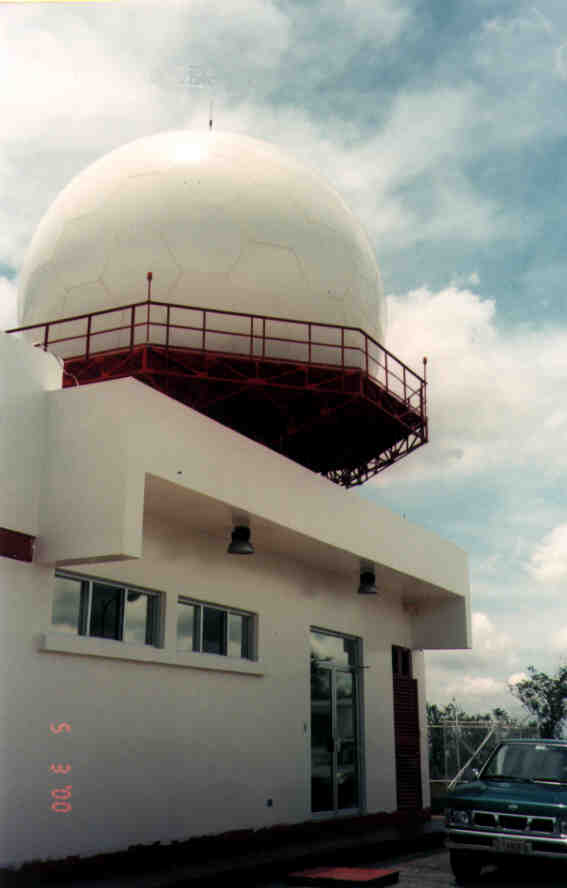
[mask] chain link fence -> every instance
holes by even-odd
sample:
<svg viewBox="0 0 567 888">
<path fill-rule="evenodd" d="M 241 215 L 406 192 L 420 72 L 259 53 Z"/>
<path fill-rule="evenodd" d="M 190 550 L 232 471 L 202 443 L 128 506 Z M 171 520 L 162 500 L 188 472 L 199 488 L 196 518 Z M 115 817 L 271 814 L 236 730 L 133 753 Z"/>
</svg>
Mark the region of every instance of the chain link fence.
<svg viewBox="0 0 567 888">
<path fill-rule="evenodd" d="M 449 785 L 465 767 L 480 769 L 485 763 L 499 742 L 508 738 L 530 738 L 539 736 L 537 728 L 533 726 L 488 720 L 478 721 L 461 721 L 457 720 L 428 725 L 428 740 L 431 798 L 433 812 L 441 812 L 443 805 L 442 800 Z"/>
</svg>

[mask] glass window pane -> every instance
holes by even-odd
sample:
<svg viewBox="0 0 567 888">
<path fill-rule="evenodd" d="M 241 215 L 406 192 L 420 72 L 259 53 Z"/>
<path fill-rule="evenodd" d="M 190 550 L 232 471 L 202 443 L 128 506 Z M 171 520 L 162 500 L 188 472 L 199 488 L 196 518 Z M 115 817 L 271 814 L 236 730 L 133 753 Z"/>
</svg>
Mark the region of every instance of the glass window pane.
<svg viewBox="0 0 567 888">
<path fill-rule="evenodd" d="M 56 576 L 53 605 L 52 622 L 57 631 L 77 634 L 79 629 L 79 618 L 81 602 L 81 594 L 83 583 L 79 580 Z"/>
<path fill-rule="evenodd" d="M 123 636 L 123 640 L 128 642 L 147 643 L 152 643 L 151 608 L 150 596 L 144 593 L 128 590 L 126 595 L 125 618 Z"/>
<path fill-rule="evenodd" d="M 343 672 L 336 670 L 336 734 L 338 739 L 337 756 L 338 806 L 341 809 L 357 807 L 358 799 L 358 776 L 356 756 L 355 681 L 353 672 Z"/>
<path fill-rule="evenodd" d="M 249 651 L 249 617 L 242 615 L 230 613 L 229 618 L 228 649 L 228 655 L 234 657 L 247 658 L 250 656 Z"/>
<path fill-rule="evenodd" d="M 319 661 L 336 663 L 342 665 L 356 665 L 356 640 L 327 634 L 317 631 L 311 631 L 311 652 L 312 658 Z"/>
<path fill-rule="evenodd" d="M 203 651 L 209 653 L 226 654 L 226 620 L 227 616 L 226 612 L 211 608 L 203 608 L 204 613 L 203 632 Z"/>
<path fill-rule="evenodd" d="M 102 584 L 93 583 L 90 629 L 90 635 L 98 637 L 120 639 L 121 635 L 121 602 L 123 590 L 115 587 Z"/>
<path fill-rule="evenodd" d="M 198 650 L 198 629 L 197 614 L 198 608 L 193 605 L 178 601 L 177 620 L 177 649 L 189 651 Z"/>
<path fill-rule="evenodd" d="M 311 768 L 312 808 L 313 812 L 328 811 L 333 808 L 333 740 L 332 717 L 331 680 L 331 670 L 321 667 L 316 659 L 311 658 Z"/>
</svg>

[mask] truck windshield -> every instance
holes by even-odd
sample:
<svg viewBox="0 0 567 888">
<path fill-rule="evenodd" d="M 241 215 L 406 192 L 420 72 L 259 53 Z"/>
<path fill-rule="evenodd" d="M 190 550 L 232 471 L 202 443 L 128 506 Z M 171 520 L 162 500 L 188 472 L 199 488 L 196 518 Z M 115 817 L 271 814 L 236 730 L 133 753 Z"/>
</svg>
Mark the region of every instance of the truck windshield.
<svg viewBox="0 0 567 888">
<path fill-rule="evenodd" d="M 481 779 L 494 779 L 559 783 L 567 783 L 567 746 L 557 746 L 544 744 L 534 741 L 534 743 L 505 743 L 497 749 L 483 770 Z"/>
</svg>

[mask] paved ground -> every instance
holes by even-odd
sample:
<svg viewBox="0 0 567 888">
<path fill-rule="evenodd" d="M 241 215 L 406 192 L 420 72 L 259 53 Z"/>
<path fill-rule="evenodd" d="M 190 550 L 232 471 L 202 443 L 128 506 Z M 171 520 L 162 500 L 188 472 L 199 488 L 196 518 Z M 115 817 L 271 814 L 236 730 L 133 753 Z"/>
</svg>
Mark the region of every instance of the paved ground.
<svg viewBox="0 0 567 888">
<path fill-rule="evenodd" d="M 443 850 L 403 856 L 376 861 L 376 865 L 382 867 L 392 867 L 400 870 L 399 888 L 455 888 L 456 883 L 450 869 L 448 852 Z M 478 881 L 473 883 L 469 888 L 546 888 L 567 888 L 567 864 L 561 865 L 531 861 L 513 869 L 486 867 Z M 277 881 L 257 883 L 257 888 L 286 888 L 287 882 Z"/>
<path fill-rule="evenodd" d="M 167 865 L 163 858 L 157 867 L 148 867 L 147 858 L 139 860 L 136 868 L 131 861 L 129 868 L 111 870 L 109 860 L 107 871 L 103 873 L 99 867 L 89 870 L 87 861 L 80 873 L 67 870 L 67 879 L 62 878 L 65 874 L 52 872 L 49 879 L 47 872 L 10 873 L 4 883 L 0 871 L 0 885 L 4 888 L 82 888 L 191 888 L 195 886 L 211 888 L 226 888 L 242 884 L 251 888 L 255 885 L 284 884 L 280 880 L 289 872 L 315 866 L 337 864 L 352 866 L 372 862 L 378 857 L 386 858 L 397 853 L 415 853 L 441 847 L 443 839 L 442 817 L 406 828 L 381 826 L 361 832 L 355 821 L 336 824 L 330 829 L 300 831 L 287 841 L 273 847 L 242 842 L 235 857 L 225 853 L 215 854 L 214 848 L 209 848 L 206 857 L 188 856 L 184 861 Z"/>
<path fill-rule="evenodd" d="M 315 865 L 304 861 L 298 863 L 294 848 L 290 846 L 280 858 L 274 871 L 280 874 L 271 878 L 262 875 L 262 868 L 271 856 L 255 853 L 252 860 L 223 861 L 222 866 L 212 863 L 179 868 L 172 871 L 139 875 L 126 875 L 94 880 L 48 883 L 38 880 L 25 883 L 25 888 L 127 888 L 190 888 L 201 885 L 213 888 L 229 888 L 236 885 L 245 885 L 249 888 L 287 888 L 286 873 Z M 376 840 L 370 848 L 368 844 L 355 848 L 344 847 L 339 854 L 342 866 L 373 865 L 383 868 L 394 868 L 400 871 L 399 888 L 457 888 L 450 869 L 449 853 L 439 846 L 440 835 L 434 844 L 435 835 L 431 832 L 427 843 L 413 844 L 413 851 L 409 842 L 382 844 L 378 851 Z M 562 888 L 567 888 L 567 861 L 559 863 L 533 859 L 523 861 L 514 868 L 485 867 L 480 877 L 468 888 Z M 323 865 L 327 856 L 335 862 L 338 842 L 330 844 L 327 849 L 319 849 L 321 858 L 316 865 Z M 239 871 L 245 862 L 244 870 Z"/>
</svg>

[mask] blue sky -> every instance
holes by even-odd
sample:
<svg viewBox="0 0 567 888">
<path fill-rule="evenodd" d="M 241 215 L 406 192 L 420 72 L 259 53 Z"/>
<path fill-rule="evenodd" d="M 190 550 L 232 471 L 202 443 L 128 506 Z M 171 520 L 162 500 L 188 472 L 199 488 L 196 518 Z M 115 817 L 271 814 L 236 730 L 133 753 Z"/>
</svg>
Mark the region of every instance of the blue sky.
<svg viewBox="0 0 567 888">
<path fill-rule="evenodd" d="M 567 516 L 565 506 L 567 407 L 567 340 L 564 206 L 567 202 L 567 7 L 561 2 L 444 2 L 432 0 L 198 0 L 114 3 L 0 4 L 0 194 L 0 329 L 15 323 L 15 290 L 26 247 L 43 213 L 63 186 L 90 162 L 122 143 L 163 129 L 206 125 L 209 100 L 214 99 L 215 127 L 271 140 L 326 176 L 365 225 L 377 256 L 387 296 L 389 321 L 386 345 L 414 367 L 426 353 L 430 364 L 431 443 L 353 495 L 369 496 L 458 543 L 470 553 L 475 636 L 473 651 L 427 655 L 429 700 L 442 703 L 455 696 L 466 709 L 485 710 L 495 705 L 514 706 L 506 683 L 531 663 L 548 671 L 564 660 L 567 641 Z M 192 86 L 198 77 L 215 85 Z"/>
</svg>

